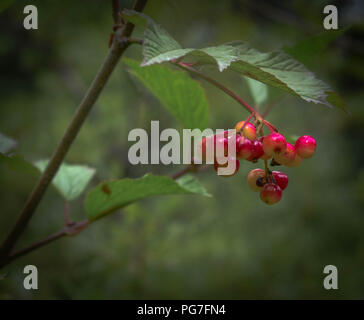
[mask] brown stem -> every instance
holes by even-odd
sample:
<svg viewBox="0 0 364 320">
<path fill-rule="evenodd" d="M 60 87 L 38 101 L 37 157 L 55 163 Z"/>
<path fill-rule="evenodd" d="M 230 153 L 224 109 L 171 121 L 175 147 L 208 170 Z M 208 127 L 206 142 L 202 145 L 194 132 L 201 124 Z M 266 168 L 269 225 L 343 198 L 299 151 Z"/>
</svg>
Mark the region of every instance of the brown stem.
<svg viewBox="0 0 364 320">
<path fill-rule="evenodd" d="M 114 26 L 115 30 L 119 25 L 120 27 L 121 22 L 120 11 L 120 0 L 112 0 L 112 14 L 114 21 Z"/>
<path fill-rule="evenodd" d="M 8 258 L 6 262 L 6 264 L 14 260 L 29 253 L 30 252 L 42 247 L 56 240 L 68 235 L 73 235 L 78 233 L 88 226 L 89 222 L 86 220 L 80 222 L 75 224 L 71 227 L 66 226 L 59 231 L 54 233 L 43 239 L 34 243 L 27 247 L 11 254 Z"/>
<path fill-rule="evenodd" d="M 121 56 L 130 44 L 130 41 L 120 41 L 120 39 L 125 39 L 129 38 L 134 28 L 133 24 L 128 22 L 122 29 L 117 30 L 114 40 L 105 61 L 99 70 L 89 89 L 86 93 L 74 115 L 72 120 L 49 162 L 47 167 L 36 184 L 20 214 L 20 215 L 13 229 L 12 229 L 3 243 L 0 250 L 0 265 L 4 263 L 28 224 L 44 194 L 58 170 L 65 157 L 89 113 L 108 80 L 111 74 L 118 62 Z M 137 11 L 142 11 L 148 0 L 136 0 L 133 9 Z"/>
<path fill-rule="evenodd" d="M 66 236 L 72 235 L 76 235 L 90 225 L 91 221 L 85 220 L 77 223 L 73 222 L 70 222 L 69 215 L 69 208 L 67 203 L 65 209 L 65 227 L 41 240 L 34 243 L 23 249 L 17 251 L 9 255 L 7 260 L 1 264 L 0 263 L 0 268 L 6 265 L 12 261 L 31 252 L 44 246 L 56 240 Z M 197 165 L 199 166 L 192 165 L 188 165 L 171 176 L 174 180 L 190 172 L 201 172 L 209 168 L 209 165 Z"/>
<path fill-rule="evenodd" d="M 272 124 L 268 121 L 267 120 L 263 120 L 263 123 L 269 128 L 271 132 L 278 132 L 278 129 Z"/>
</svg>

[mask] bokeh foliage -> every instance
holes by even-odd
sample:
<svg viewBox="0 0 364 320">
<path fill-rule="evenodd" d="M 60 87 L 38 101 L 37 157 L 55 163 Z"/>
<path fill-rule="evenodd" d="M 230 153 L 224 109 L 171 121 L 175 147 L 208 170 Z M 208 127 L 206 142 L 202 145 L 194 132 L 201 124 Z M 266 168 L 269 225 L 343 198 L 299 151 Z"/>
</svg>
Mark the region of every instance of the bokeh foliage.
<svg viewBox="0 0 364 320">
<path fill-rule="evenodd" d="M 352 115 L 348 116 L 340 110 L 305 102 L 270 88 L 267 104 L 275 102 L 268 119 L 285 133 L 295 135 L 310 134 L 318 139 L 317 155 L 296 169 L 284 168 L 291 180 L 281 202 L 272 208 L 264 205 L 245 183 L 246 175 L 255 165 L 244 162 L 238 175 L 230 179 L 223 179 L 208 171 L 198 177 L 213 197 L 169 196 L 146 199 L 124 209 L 119 213 L 101 220 L 77 236 L 60 240 L 13 263 L 0 272 L 0 297 L 4 299 L 19 298 L 327 298 L 364 298 L 364 196 L 364 143 L 363 74 L 363 26 L 359 20 L 364 5 L 359 1 L 331 1 L 338 6 L 340 28 L 353 26 L 305 64 L 343 96 Z M 26 31 L 22 27 L 24 1 L 18 1 L 0 14 L 0 131 L 18 141 L 18 151 L 31 161 L 49 158 L 70 120 L 77 105 L 106 54 L 108 37 L 112 26 L 111 5 L 106 1 L 47 1 L 33 0 L 39 11 L 39 31 Z M 322 22 L 324 1 L 307 2 L 295 0 L 283 4 L 279 1 L 170 1 L 154 0 L 147 5 L 145 12 L 159 22 L 185 47 L 206 47 L 240 39 L 265 52 L 289 46 L 323 32 Z M 149 130 L 150 120 L 160 120 L 161 130 L 168 127 L 183 128 L 139 82 L 125 70 L 121 62 L 102 94 L 66 159 L 68 163 L 84 164 L 97 169 L 91 187 L 104 180 L 127 177 L 138 178 L 146 173 L 169 174 L 177 170 L 177 166 L 130 166 L 127 158 L 129 130 L 138 127 Z M 3 237 L 13 224 L 36 179 L 33 175 L 14 171 L 2 165 L 0 169 L 0 233 Z M 54 189 L 49 189 L 19 246 L 25 245 L 59 229 L 63 222 L 63 201 Z M 227 96 L 202 81 L 209 104 L 209 126 L 213 128 L 230 128 L 247 116 L 247 112 Z M 234 73 L 205 69 L 208 73 L 231 87 L 249 102 L 253 103 L 247 83 Z M 34 264 L 39 268 L 40 282 L 38 292 L 26 292 L 22 286 L 22 268 L 27 264 Z M 326 291 L 322 285 L 323 269 L 326 264 L 335 264 L 339 271 L 339 290 Z M 85 215 L 82 198 L 71 205 L 72 219 L 82 219 Z M 127 53 L 128 57 L 142 61 L 140 47 L 132 46 Z M 130 8 L 130 0 L 123 4 Z"/>
</svg>

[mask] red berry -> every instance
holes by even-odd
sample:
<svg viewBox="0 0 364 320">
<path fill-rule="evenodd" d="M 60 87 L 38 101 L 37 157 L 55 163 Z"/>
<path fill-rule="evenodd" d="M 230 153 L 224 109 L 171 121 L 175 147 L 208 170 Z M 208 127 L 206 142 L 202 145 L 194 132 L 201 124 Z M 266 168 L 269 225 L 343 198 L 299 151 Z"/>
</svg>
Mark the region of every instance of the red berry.
<svg viewBox="0 0 364 320">
<path fill-rule="evenodd" d="M 273 171 L 272 173 L 274 180 L 275 178 L 276 183 L 282 190 L 286 189 L 289 180 L 287 175 L 279 171 Z"/>
<path fill-rule="evenodd" d="M 264 178 L 265 176 L 265 171 L 261 169 L 254 169 L 250 171 L 247 177 L 247 181 L 249 186 L 253 191 L 257 192 L 261 190 L 262 186 L 257 185 L 257 180 L 260 178 Z"/>
<path fill-rule="evenodd" d="M 238 143 L 237 148 L 237 158 L 242 159 L 248 159 L 252 156 L 253 152 L 253 143 L 248 139 L 244 137 L 241 137 Z"/>
<path fill-rule="evenodd" d="M 280 200 L 282 196 L 282 191 L 280 187 L 276 184 L 270 183 L 266 183 L 262 188 L 260 192 L 260 197 L 262 201 L 269 205 L 272 205 L 280 201 Z"/>
<path fill-rule="evenodd" d="M 283 152 L 274 155 L 274 160 L 280 164 L 285 165 L 286 165 L 289 163 L 294 161 L 296 154 L 296 150 L 294 146 L 292 144 L 288 143 L 287 142 L 286 150 Z"/>
<path fill-rule="evenodd" d="M 221 135 L 215 135 L 214 138 L 214 146 L 215 148 L 214 153 L 215 157 L 218 157 L 227 156 L 228 150 L 229 139 L 228 138 Z"/>
<path fill-rule="evenodd" d="M 207 149 L 213 146 L 213 141 L 214 143 L 213 136 L 207 136 L 209 137 L 204 137 L 201 141 L 198 146 L 198 155 L 197 155 L 201 160 L 205 161 L 207 157 Z"/>
<path fill-rule="evenodd" d="M 264 153 L 263 147 L 261 142 L 257 140 L 255 140 L 253 141 L 252 150 L 252 155 L 246 160 L 250 161 L 255 162 L 261 157 L 265 154 Z"/>
<path fill-rule="evenodd" d="M 312 157 L 315 152 L 316 146 L 316 141 L 313 137 L 306 135 L 305 135 L 298 138 L 295 144 L 298 155 L 303 158 L 308 158 Z"/>
<path fill-rule="evenodd" d="M 198 147 L 197 157 L 204 161 L 208 160 L 213 161 L 218 157 L 228 156 L 228 152 L 232 156 L 236 156 L 236 154 L 232 154 L 233 144 L 235 144 L 235 150 L 237 150 L 238 146 L 241 136 L 237 135 L 233 132 L 227 130 L 212 136 L 204 137 L 199 144 Z M 209 150 L 213 150 L 211 153 L 212 159 L 206 159 L 211 155 Z"/>
<path fill-rule="evenodd" d="M 214 168 L 217 173 L 221 176 L 224 177 L 229 177 L 235 175 L 238 171 L 240 166 L 240 162 L 236 158 L 231 156 L 224 159 L 216 159 L 214 163 Z M 220 174 L 219 174 L 218 169 L 221 168 L 227 168 L 229 164 L 231 168 L 233 162 L 235 162 L 235 169 L 232 173 L 228 174 L 224 174 L 228 172 L 220 172 Z M 219 162 L 225 162 L 221 164 Z"/>
<path fill-rule="evenodd" d="M 266 154 L 269 155 L 274 156 L 272 155 L 278 154 L 285 151 L 287 143 L 285 138 L 284 137 L 284 136 L 279 133 L 272 133 L 264 137 L 263 142 L 263 149 Z"/>
</svg>

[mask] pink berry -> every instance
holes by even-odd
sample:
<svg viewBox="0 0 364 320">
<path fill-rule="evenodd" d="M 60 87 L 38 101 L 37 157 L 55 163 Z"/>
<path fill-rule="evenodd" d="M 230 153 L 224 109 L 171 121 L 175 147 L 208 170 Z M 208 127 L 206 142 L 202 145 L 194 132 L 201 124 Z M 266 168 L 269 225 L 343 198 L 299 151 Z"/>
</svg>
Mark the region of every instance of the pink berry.
<svg viewBox="0 0 364 320">
<path fill-rule="evenodd" d="M 279 133 L 272 133 L 264 137 L 263 142 L 263 149 L 266 154 L 269 155 L 274 156 L 272 155 L 278 154 L 285 151 L 287 143 L 285 138 L 284 137 L 284 136 Z"/>
<path fill-rule="evenodd" d="M 250 161 L 255 162 L 261 157 L 264 155 L 264 152 L 262 144 L 259 140 L 254 140 L 252 144 L 252 155 L 246 160 Z"/>
<path fill-rule="evenodd" d="M 201 159 L 201 160 L 205 161 L 207 157 L 207 149 L 211 146 L 213 146 L 214 142 L 214 136 L 207 136 L 209 137 L 204 137 L 201 141 L 198 147 L 198 155 Z"/>
<path fill-rule="evenodd" d="M 306 135 L 305 135 L 298 138 L 295 144 L 296 149 L 299 156 L 306 159 L 311 157 L 314 155 L 316 147 L 316 141 L 313 137 Z"/>
<path fill-rule="evenodd" d="M 272 205 L 280 201 L 280 200 L 282 196 L 282 191 L 280 187 L 277 184 L 269 183 L 263 186 L 260 192 L 260 197 L 262 201 L 269 205 Z"/>
<path fill-rule="evenodd" d="M 244 137 L 241 137 L 238 144 L 237 149 L 237 157 L 240 159 L 247 159 L 251 157 L 253 153 L 253 143 L 248 139 Z"/>
<path fill-rule="evenodd" d="M 228 145 L 229 141 L 227 137 L 223 137 L 219 135 L 220 136 L 215 135 L 214 137 L 215 147 L 215 154 L 218 155 L 223 155 L 227 155 L 228 147 Z M 217 150 L 219 150 L 219 154 L 217 152 Z M 221 148 L 220 151 L 219 148 L 220 148 Z"/>
<path fill-rule="evenodd" d="M 250 188 L 255 192 L 257 192 L 261 190 L 262 186 L 260 186 L 257 184 L 257 180 L 260 178 L 264 178 L 265 176 L 265 171 L 261 169 L 254 169 L 250 171 L 247 177 L 247 181 Z"/>
<path fill-rule="evenodd" d="M 271 158 L 272 158 L 272 156 L 265 153 L 264 150 L 263 148 L 263 150 L 264 154 L 259 158 L 263 160 L 267 160 Z M 263 145 L 263 141 L 264 137 L 261 137 L 258 139 Z"/>
<path fill-rule="evenodd" d="M 272 173 L 274 180 L 275 178 L 276 183 L 282 190 L 286 189 L 289 180 L 287 175 L 279 171 L 273 171 Z"/>
</svg>

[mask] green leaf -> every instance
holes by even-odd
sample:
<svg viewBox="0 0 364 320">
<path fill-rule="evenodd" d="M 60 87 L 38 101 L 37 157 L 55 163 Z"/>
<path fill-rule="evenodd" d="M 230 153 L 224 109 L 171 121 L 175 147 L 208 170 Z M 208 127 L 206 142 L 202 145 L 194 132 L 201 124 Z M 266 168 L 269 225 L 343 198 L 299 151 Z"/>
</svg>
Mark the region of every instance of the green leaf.
<svg viewBox="0 0 364 320">
<path fill-rule="evenodd" d="M 75 199 L 83 192 L 87 185 L 90 181 L 95 173 L 95 169 L 86 166 L 80 165 L 71 165 L 63 163 L 60 167 L 57 173 L 52 182 L 53 184 L 60 193 L 67 201 L 71 201 Z M 49 161 L 50 160 L 40 160 L 35 163 L 35 166 L 43 173 Z"/>
<path fill-rule="evenodd" d="M 268 89 L 266 85 L 261 82 L 252 79 L 247 77 L 244 77 L 247 83 L 255 105 L 258 106 L 262 105 L 267 99 L 268 95 Z"/>
<path fill-rule="evenodd" d="M 15 155 L 7 156 L 9 155 L 4 155 L 0 153 L 0 164 L 5 164 L 9 170 L 10 168 L 11 170 L 28 174 L 35 176 L 39 176 L 39 172 L 34 165 L 23 158 L 23 157 L 19 155 Z"/>
<path fill-rule="evenodd" d="M 148 65 L 170 61 L 176 59 L 186 59 L 190 62 L 192 61 L 196 66 L 210 64 L 216 65 L 221 72 L 226 69 L 232 70 L 268 85 L 281 89 L 306 101 L 323 104 L 330 107 L 335 106 L 345 110 L 345 106 L 341 98 L 338 97 L 327 84 L 320 80 L 301 63 L 294 59 L 289 55 L 281 51 L 277 51 L 264 53 L 250 47 L 247 43 L 240 41 L 231 42 L 220 46 L 201 49 L 182 49 L 178 43 L 165 31 L 150 18 L 136 12 L 127 11 L 124 15 L 124 18 L 131 21 L 137 25 L 146 28 L 143 49 L 144 60 L 142 65 Z M 149 34 L 153 34 L 153 39 Z"/>
<path fill-rule="evenodd" d="M 162 104 L 176 119 L 180 121 L 188 128 L 197 128 L 202 129 L 206 128 L 208 120 L 208 103 L 203 89 L 198 81 L 191 79 L 184 71 L 174 71 L 167 67 L 162 65 L 157 65 L 146 67 L 140 67 L 138 61 L 124 58 L 122 61 L 127 65 L 130 72 L 141 81 Z"/>
<path fill-rule="evenodd" d="M 342 28 L 338 30 L 332 30 L 323 32 L 318 35 L 313 36 L 303 40 L 292 46 L 288 47 L 283 47 L 283 50 L 290 55 L 301 62 L 306 65 L 308 64 L 319 54 L 332 42 L 337 38 L 347 31 L 350 27 L 346 28 Z"/>
<path fill-rule="evenodd" d="M 7 153 L 16 147 L 17 143 L 16 141 L 11 138 L 6 136 L 1 133 L 0 134 L 0 153 L 4 153 L 3 154 Z"/>
<path fill-rule="evenodd" d="M 105 181 L 89 192 L 85 201 L 85 207 L 89 220 L 95 220 L 126 206 L 136 201 L 150 196 L 180 194 L 198 194 L 206 196 L 210 196 L 201 184 L 193 176 L 185 176 L 175 181 L 175 180 L 165 176 L 156 176 L 151 174 L 147 174 L 141 178 L 135 179 L 128 178 L 119 180 L 109 181 Z"/>
<path fill-rule="evenodd" d="M 1 0 L 0 5 L 0 13 L 9 7 L 14 1 L 15 0 Z"/>
<path fill-rule="evenodd" d="M 181 48 L 177 41 L 172 38 L 167 31 L 157 24 L 150 18 L 144 14 L 131 10 L 125 9 L 122 13 L 123 17 L 134 24 L 141 27 L 145 29 L 144 38 L 143 54 L 144 58 L 142 65 L 146 65 L 149 59 L 165 52 L 171 52 L 177 50 L 179 55 L 181 55 L 183 51 L 179 51 Z"/>
<path fill-rule="evenodd" d="M 320 103 L 332 107 L 334 105 L 345 110 L 343 104 L 332 104 L 333 100 L 327 99 L 334 93 L 328 85 L 319 79 L 302 64 L 283 52 L 278 51 L 274 52 L 262 53 L 252 48 L 247 44 L 243 42 L 235 42 L 231 44 L 238 49 L 238 59 L 230 64 L 229 69 L 241 73 L 266 84 L 283 90 L 291 94 L 299 97 L 309 102 Z"/>
</svg>

